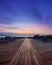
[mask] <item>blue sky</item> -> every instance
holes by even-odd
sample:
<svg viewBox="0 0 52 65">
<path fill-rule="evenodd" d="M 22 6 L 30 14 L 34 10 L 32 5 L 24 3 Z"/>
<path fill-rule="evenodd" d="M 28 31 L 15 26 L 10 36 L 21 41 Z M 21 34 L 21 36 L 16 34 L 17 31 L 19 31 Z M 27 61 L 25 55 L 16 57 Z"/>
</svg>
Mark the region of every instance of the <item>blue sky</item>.
<svg viewBox="0 0 52 65">
<path fill-rule="evenodd" d="M 20 33 L 20 32 L 23 33 L 32 33 L 32 29 L 36 32 L 34 33 L 46 34 L 44 33 L 48 34 L 52 34 L 52 0 L 0 0 L 0 32 L 7 32 Z"/>
</svg>

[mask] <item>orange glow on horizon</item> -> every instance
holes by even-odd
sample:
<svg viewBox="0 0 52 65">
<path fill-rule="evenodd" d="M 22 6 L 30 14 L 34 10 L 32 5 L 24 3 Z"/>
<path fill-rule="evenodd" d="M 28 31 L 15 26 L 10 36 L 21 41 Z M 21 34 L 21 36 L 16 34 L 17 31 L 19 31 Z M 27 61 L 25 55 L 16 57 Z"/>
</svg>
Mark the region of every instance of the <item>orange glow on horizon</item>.
<svg viewBox="0 0 52 65">
<path fill-rule="evenodd" d="M 51 29 L 47 27 L 42 25 L 37 25 L 39 26 L 34 26 L 32 30 L 30 26 L 30 28 L 25 30 L 13 29 L 1 28 L 0 26 L 0 32 L 6 32 L 11 33 L 24 34 L 52 34 L 52 30 Z"/>
</svg>

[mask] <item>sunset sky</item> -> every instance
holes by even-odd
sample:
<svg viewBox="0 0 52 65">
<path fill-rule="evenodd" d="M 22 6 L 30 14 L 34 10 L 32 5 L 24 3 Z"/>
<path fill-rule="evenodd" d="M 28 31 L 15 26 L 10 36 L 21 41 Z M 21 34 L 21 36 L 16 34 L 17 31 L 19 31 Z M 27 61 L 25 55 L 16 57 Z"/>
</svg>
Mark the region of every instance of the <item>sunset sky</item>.
<svg viewBox="0 0 52 65">
<path fill-rule="evenodd" d="M 34 31 L 34 34 L 52 34 L 52 0 L 0 0 L 0 32 L 16 33 L 21 34 L 33 34 Z"/>
</svg>

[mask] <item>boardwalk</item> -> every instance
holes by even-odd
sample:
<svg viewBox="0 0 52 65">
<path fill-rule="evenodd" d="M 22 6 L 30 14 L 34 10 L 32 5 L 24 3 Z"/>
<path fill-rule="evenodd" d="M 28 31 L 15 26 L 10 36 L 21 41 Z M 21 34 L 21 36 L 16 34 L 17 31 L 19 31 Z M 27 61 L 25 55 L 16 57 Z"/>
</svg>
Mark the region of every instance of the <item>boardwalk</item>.
<svg viewBox="0 0 52 65">
<path fill-rule="evenodd" d="M 26 38 L 18 50 L 13 58 L 9 64 L 10 65 L 47 65 L 39 54 L 36 49 L 35 50 L 32 44 L 31 45 L 31 40 L 27 38 Z"/>
</svg>

